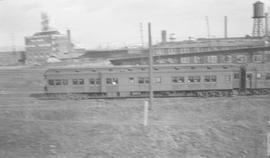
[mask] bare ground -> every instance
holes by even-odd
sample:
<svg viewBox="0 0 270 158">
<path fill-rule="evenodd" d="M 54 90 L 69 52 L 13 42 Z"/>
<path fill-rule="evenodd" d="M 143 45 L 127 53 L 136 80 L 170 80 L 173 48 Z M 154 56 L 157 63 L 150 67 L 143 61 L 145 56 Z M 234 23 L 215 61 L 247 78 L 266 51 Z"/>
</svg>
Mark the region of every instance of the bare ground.
<svg viewBox="0 0 270 158">
<path fill-rule="evenodd" d="M 149 113 L 149 126 L 143 127 L 143 107 L 144 99 L 79 100 L 39 100 L 29 97 L 31 91 L 42 91 L 43 82 L 42 77 L 43 70 L 38 71 L 24 70 L 17 70 L 13 72 L 5 70 L 0 70 L 0 87 L 1 91 L 0 98 L 0 157 L 7 158 L 63 158 L 122 157 L 145 157 L 176 158 L 180 157 L 189 158 L 222 158 L 241 157 L 256 158 L 266 157 L 266 134 L 269 130 L 270 102 L 269 96 L 260 96 L 217 98 L 169 98 L 155 99 L 153 108 Z"/>
</svg>

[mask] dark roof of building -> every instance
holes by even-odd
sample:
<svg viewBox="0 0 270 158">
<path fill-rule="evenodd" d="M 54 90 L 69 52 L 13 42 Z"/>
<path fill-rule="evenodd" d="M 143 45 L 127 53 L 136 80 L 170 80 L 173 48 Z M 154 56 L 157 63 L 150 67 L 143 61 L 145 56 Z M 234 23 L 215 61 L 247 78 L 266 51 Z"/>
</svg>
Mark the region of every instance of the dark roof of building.
<svg viewBox="0 0 270 158">
<path fill-rule="evenodd" d="M 83 67 L 69 67 L 65 66 L 65 67 L 54 68 L 48 69 L 45 73 L 45 75 L 58 74 L 68 74 L 81 73 L 85 73 L 89 74 L 90 73 L 105 72 L 110 73 L 121 72 L 140 71 L 140 72 L 144 71 L 148 71 L 148 68 L 150 67 L 143 65 L 133 66 L 127 65 L 129 66 L 126 65 L 122 66 L 105 66 L 99 67 L 101 66 L 95 67 L 96 66 L 91 67 L 87 66 Z M 234 64 L 184 64 L 178 65 L 180 64 L 176 64 L 174 65 L 155 65 L 153 66 L 154 70 L 165 69 L 178 70 L 195 69 L 207 69 L 210 67 L 214 69 L 225 69 L 232 68 L 238 65 Z"/>
<path fill-rule="evenodd" d="M 193 53 L 189 53 L 173 54 L 159 55 L 155 55 L 152 57 L 172 57 L 183 56 L 187 56 L 204 55 L 226 53 L 244 52 L 255 51 L 263 51 L 270 50 L 270 46 L 266 46 L 262 47 L 258 47 L 248 48 L 232 49 L 224 50 L 206 51 Z M 113 59 L 110 60 L 111 62 L 116 61 L 126 61 L 139 59 L 148 58 L 148 56 L 146 55 L 142 55 L 144 56 L 133 57 Z"/>
<path fill-rule="evenodd" d="M 59 31 L 53 30 L 52 31 L 48 31 L 40 32 L 35 33 L 34 36 L 38 36 L 47 35 L 58 35 L 61 33 Z"/>
</svg>

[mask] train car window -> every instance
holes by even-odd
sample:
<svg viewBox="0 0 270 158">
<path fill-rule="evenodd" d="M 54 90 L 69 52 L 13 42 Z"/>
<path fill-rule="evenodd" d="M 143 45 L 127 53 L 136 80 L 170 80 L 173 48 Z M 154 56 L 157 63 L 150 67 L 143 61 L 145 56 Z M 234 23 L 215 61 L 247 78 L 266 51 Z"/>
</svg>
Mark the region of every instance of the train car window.
<svg viewBox="0 0 270 158">
<path fill-rule="evenodd" d="M 57 79 L 56 81 L 55 79 L 55 85 L 61 85 L 61 80 Z"/>
<path fill-rule="evenodd" d="M 172 78 L 172 82 L 175 83 L 184 83 L 185 81 L 185 80 L 184 76 L 173 76 Z"/>
<path fill-rule="evenodd" d="M 180 63 L 186 64 L 190 63 L 190 58 L 188 57 L 181 57 L 180 61 L 182 62 Z"/>
<path fill-rule="evenodd" d="M 138 77 L 138 83 L 141 84 L 148 84 L 149 82 L 149 77 Z"/>
<path fill-rule="evenodd" d="M 143 77 L 139 77 L 138 79 L 138 83 L 141 84 L 145 83 L 144 82 L 144 78 Z"/>
<path fill-rule="evenodd" d="M 148 85 L 149 81 L 149 77 L 145 77 L 147 78 L 144 78 L 146 84 L 147 83 Z"/>
<path fill-rule="evenodd" d="M 90 78 L 89 80 L 89 84 L 92 85 L 97 85 L 101 84 L 101 82 L 100 78 Z"/>
<path fill-rule="evenodd" d="M 177 77 L 172 76 L 174 77 L 172 77 L 172 82 L 175 83 L 177 83 Z"/>
<path fill-rule="evenodd" d="M 132 85 L 135 81 L 134 77 L 129 77 L 129 83 L 132 83 Z"/>
<path fill-rule="evenodd" d="M 231 75 L 225 75 L 225 81 L 227 82 L 231 82 Z"/>
<path fill-rule="evenodd" d="M 113 80 L 112 84 L 114 85 L 118 84 L 118 78 L 113 78 Z"/>
<path fill-rule="evenodd" d="M 54 80 L 48 80 L 48 84 L 50 85 L 54 85 Z"/>
<path fill-rule="evenodd" d="M 265 80 L 270 80 L 270 73 L 266 73 Z"/>
<path fill-rule="evenodd" d="M 78 80 L 77 79 L 73 79 L 72 81 L 73 85 L 77 85 L 78 84 Z"/>
<path fill-rule="evenodd" d="M 72 81 L 73 85 L 83 85 L 84 83 L 84 79 L 73 79 Z"/>
<path fill-rule="evenodd" d="M 101 79 L 99 78 L 96 79 L 96 84 L 99 85 L 101 84 Z"/>
<path fill-rule="evenodd" d="M 213 75 L 211 77 L 211 82 L 217 82 L 217 77 Z"/>
<path fill-rule="evenodd" d="M 207 62 L 210 63 L 217 63 L 217 56 L 207 56 Z"/>
<path fill-rule="evenodd" d="M 232 61 L 232 56 L 230 55 L 225 55 L 224 58 L 224 62 L 227 63 L 231 63 Z"/>
<path fill-rule="evenodd" d="M 161 77 L 156 77 L 155 79 L 155 83 L 161 83 Z"/>
<path fill-rule="evenodd" d="M 257 73 L 256 76 L 257 79 L 261 79 L 262 78 L 262 74 L 261 73 Z"/>
<path fill-rule="evenodd" d="M 200 76 L 194 76 L 194 82 L 200 82 Z"/>
<path fill-rule="evenodd" d="M 210 82 L 210 76 L 205 76 L 204 78 L 204 82 Z"/>
<path fill-rule="evenodd" d="M 84 83 L 84 79 L 78 79 L 78 83 L 79 85 L 83 85 Z"/>
<path fill-rule="evenodd" d="M 199 64 L 200 62 L 200 57 L 198 56 L 194 56 L 194 63 Z"/>
<path fill-rule="evenodd" d="M 115 85 L 118 84 L 118 78 L 107 78 L 106 81 L 107 84 Z"/>
<path fill-rule="evenodd" d="M 238 73 L 234 73 L 234 79 L 240 79 L 240 74 Z"/>
<path fill-rule="evenodd" d="M 188 80 L 189 83 L 200 82 L 200 76 L 190 76 L 189 75 Z"/>
<path fill-rule="evenodd" d="M 237 55 L 236 58 L 237 63 L 246 63 L 247 61 L 247 56 L 243 55 Z"/>
<path fill-rule="evenodd" d="M 63 79 L 62 82 L 63 85 L 68 85 L 68 80 L 67 79 Z"/>
<path fill-rule="evenodd" d="M 180 83 L 184 83 L 185 81 L 185 80 L 184 76 L 179 76 L 177 82 Z"/>
<path fill-rule="evenodd" d="M 111 78 L 107 78 L 106 80 L 106 84 L 112 84 L 112 79 Z"/>
<path fill-rule="evenodd" d="M 253 57 L 253 61 L 256 62 L 262 62 L 263 60 L 263 56 L 261 55 L 254 55 Z"/>
<path fill-rule="evenodd" d="M 189 84 L 190 83 L 194 82 L 194 77 L 193 76 L 189 76 L 188 79 Z"/>
<path fill-rule="evenodd" d="M 89 84 L 94 85 L 95 85 L 95 79 L 94 78 L 90 78 L 89 80 Z"/>
</svg>

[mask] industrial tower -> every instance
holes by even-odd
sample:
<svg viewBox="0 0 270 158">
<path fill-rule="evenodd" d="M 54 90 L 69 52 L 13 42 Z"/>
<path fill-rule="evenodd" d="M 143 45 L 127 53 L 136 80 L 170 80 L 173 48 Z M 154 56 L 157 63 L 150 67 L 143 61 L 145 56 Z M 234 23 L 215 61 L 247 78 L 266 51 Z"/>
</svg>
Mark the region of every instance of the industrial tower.
<svg viewBox="0 0 270 158">
<path fill-rule="evenodd" d="M 253 37 L 261 37 L 265 35 L 264 20 L 265 20 L 264 9 L 264 3 L 263 3 L 259 1 L 257 1 L 257 2 L 253 4 L 253 17 L 254 21 L 253 26 Z"/>
<path fill-rule="evenodd" d="M 49 29 L 49 19 L 47 14 L 43 12 L 41 14 L 41 19 L 42 31 L 48 31 Z"/>
</svg>

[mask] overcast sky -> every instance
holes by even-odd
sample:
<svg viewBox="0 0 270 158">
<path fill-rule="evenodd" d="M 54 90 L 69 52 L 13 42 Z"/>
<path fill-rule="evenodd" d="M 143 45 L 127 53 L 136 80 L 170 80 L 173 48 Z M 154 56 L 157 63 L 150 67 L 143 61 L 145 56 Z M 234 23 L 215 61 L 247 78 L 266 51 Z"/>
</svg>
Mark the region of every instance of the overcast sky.
<svg viewBox="0 0 270 158">
<path fill-rule="evenodd" d="M 68 27 L 71 30 L 72 40 L 78 47 L 93 48 L 111 46 L 111 47 L 138 44 L 141 42 L 140 37 L 140 30 L 139 23 L 143 23 L 144 41 L 147 42 L 147 22 L 152 22 L 152 27 L 153 41 L 156 42 L 160 41 L 160 30 L 167 30 L 168 33 L 175 33 L 178 40 L 186 39 L 190 36 L 195 38 L 207 36 L 207 30 L 205 17 L 208 16 L 209 20 L 211 37 L 222 37 L 224 34 L 224 15 L 228 16 L 228 28 L 229 36 L 243 36 L 252 33 L 252 5 L 256 0 L 0 0 L 0 47 L 11 47 L 13 38 L 16 46 L 24 46 L 24 37 L 34 35 L 32 34 L 41 30 L 40 20 L 40 12 L 46 12 L 50 19 L 50 26 L 59 30 L 63 34 Z M 270 1 L 263 1 L 268 7 Z"/>
</svg>

